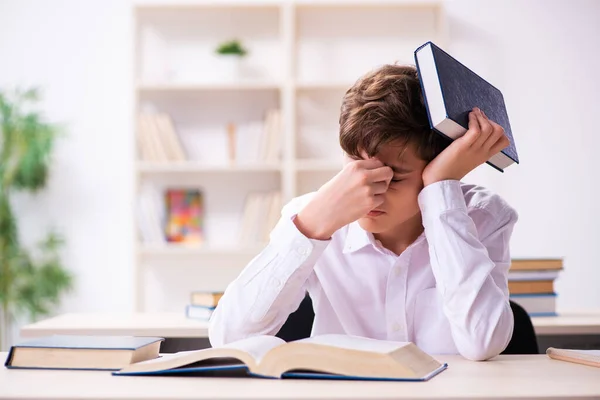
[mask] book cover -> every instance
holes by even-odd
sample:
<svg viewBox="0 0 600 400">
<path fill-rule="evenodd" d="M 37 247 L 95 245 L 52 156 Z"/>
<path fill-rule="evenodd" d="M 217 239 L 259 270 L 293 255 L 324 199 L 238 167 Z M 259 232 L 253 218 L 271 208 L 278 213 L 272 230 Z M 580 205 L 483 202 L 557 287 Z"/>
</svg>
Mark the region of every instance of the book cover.
<svg viewBox="0 0 600 400">
<path fill-rule="evenodd" d="M 183 189 L 170 189 L 165 192 L 165 204 L 166 214 L 165 235 L 168 242 L 200 244 L 204 242 L 203 226 L 204 210 L 203 198 L 202 194 L 199 190 Z"/>
<path fill-rule="evenodd" d="M 431 128 L 446 137 L 453 140 L 463 135 L 468 129 L 468 114 L 475 107 L 479 108 L 492 120 L 504 128 L 505 133 L 511 144 L 486 162 L 500 171 L 515 163 L 519 163 L 519 159 L 503 96 L 499 90 L 477 74 L 431 42 L 427 42 L 415 50 L 415 58 L 417 69 Z"/>
<path fill-rule="evenodd" d="M 22 342 L 15 345 L 10 348 L 5 364 L 6 368 L 63 369 L 83 369 L 116 370 L 124 367 L 132 363 L 144 361 L 158 357 L 160 343 L 165 339 L 157 337 L 109 336 L 63 335 L 52 335 Z"/>
</svg>

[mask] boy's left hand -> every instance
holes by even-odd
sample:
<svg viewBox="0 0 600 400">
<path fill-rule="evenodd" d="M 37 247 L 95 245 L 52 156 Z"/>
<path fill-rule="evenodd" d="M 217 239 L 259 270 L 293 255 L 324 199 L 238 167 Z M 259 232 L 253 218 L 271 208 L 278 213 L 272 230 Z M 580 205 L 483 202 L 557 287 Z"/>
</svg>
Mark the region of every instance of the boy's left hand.
<svg viewBox="0 0 600 400">
<path fill-rule="evenodd" d="M 488 119 L 480 109 L 475 108 L 469 114 L 469 129 L 463 136 L 455 140 L 426 166 L 422 175 L 425 186 L 444 180 L 460 180 L 471 171 L 488 160 L 510 144 L 503 128 L 496 123 Z"/>
</svg>

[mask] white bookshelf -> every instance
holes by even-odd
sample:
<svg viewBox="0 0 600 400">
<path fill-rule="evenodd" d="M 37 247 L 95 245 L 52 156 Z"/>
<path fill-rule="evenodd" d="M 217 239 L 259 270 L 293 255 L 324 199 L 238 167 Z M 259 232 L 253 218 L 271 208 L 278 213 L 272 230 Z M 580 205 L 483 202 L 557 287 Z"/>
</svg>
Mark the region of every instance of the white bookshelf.
<svg viewBox="0 0 600 400">
<path fill-rule="evenodd" d="M 269 1 L 189 1 L 183 4 L 147 2 L 134 5 L 135 37 L 134 121 L 141 112 L 163 113 L 169 116 L 186 153 L 186 160 L 172 161 L 142 160 L 138 143 L 134 163 L 136 187 L 133 215 L 136 219 L 134 285 L 136 311 L 182 311 L 191 290 L 222 290 L 262 248 L 265 242 L 243 244 L 238 241 L 246 197 L 251 192 L 280 191 L 284 203 L 297 196 L 316 189 L 339 171 L 343 161 L 338 142 L 338 119 L 342 96 L 358 77 L 370 69 L 385 63 L 402 62 L 413 63 L 413 50 L 428 39 L 445 46 L 447 35 L 443 4 L 437 1 L 316 1 L 303 0 Z M 201 188 L 205 202 L 205 242 L 198 246 L 145 242 L 139 229 L 138 201 L 149 184 L 159 195 L 164 188 Z M 278 160 L 233 162 L 228 159 L 226 124 L 233 121 L 239 126 L 261 122 L 266 110 L 279 108 L 282 123 L 280 156 Z M 238 37 L 249 50 L 239 77 L 230 78 L 213 51 L 219 42 Z M 137 141 L 138 125 L 131 136 Z"/>
</svg>

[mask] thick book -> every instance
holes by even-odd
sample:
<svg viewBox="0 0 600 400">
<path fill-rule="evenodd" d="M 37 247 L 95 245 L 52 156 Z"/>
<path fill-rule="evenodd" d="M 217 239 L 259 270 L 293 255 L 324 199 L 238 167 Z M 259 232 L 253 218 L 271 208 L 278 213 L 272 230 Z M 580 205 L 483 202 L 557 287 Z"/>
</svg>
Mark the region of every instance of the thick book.
<svg viewBox="0 0 600 400">
<path fill-rule="evenodd" d="M 354 336 L 330 334 L 290 342 L 286 342 L 276 336 L 255 336 L 232 343 L 222 347 L 175 353 L 151 360 L 130 365 L 112 374 L 117 375 L 163 375 L 186 374 L 214 376 L 224 375 L 231 376 L 232 372 L 237 372 L 243 375 L 267 378 L 300 378 L 323 379 L 426 381 L 447 367 L 421 350 L 414 343 L 384 341 Z"/>
<path fill-rule="evenodd" d="M 580 350 L 564 349 L 549 347 L 545 353 L 551 358 L 557 360 L 581 364 L 596 367 L 600 367 L 600 350 Z"/>
<path fill-rule="evenodd" d="M 556 310 L 556 293 L 544 294 L 513 294 L 511 293 L 509 297 L 514 302 L 520 305 L 531 317 L 555 316 L 557 315 Z"/>
<path fill-rule="evenodd" d="M 478 107 L 493 121 L 502 126 L 510 142 L 509 146 L 490 158 L 487 163 L 501 171 L 515 163 L 520 163 L 503 96 L 500 90 L 431 42 L 427 42 L 415 50 L 414 56 L 429 120 L 432 129 L 449 139 L 454 140 L 464 135 L 468 129 L 468 116 L 474 107 Z"/>
<path fill-rule="evenodd" d="M 160 344 L 165 339 L 154 337 L 106 336 L 53 335 L 23 342 L 11 347 L 4 365 L 9 368 L 46 369 L 80 369 L 103 370 L 118 370 L 130 364 L 157 358 L 159 354 Z"/>
<path fill-rule="evenodd" d="M 223 295 L 223 292 L 213 292 L 199 291 L 195 291 L 191 293 L 190 304 L 196 306 L 212 307 L 216 307 Z"/>
<path fill-rule="evenodd" d="M 216 308 L 217 307 L 209 307 L 190 304 L 186 306 L 186 318 L 201 320 L 205 321 L 209 321 Z"/>
<path fill-rule="evenodd" d="M 563 269 L 563 259 L 512 259 L 511 262 L 510 271 L 529 271 L 552 270 L 559 270 Z"/>
<path fill-rule="evenodd" d="M 551 294 L 555 293 L 553 280 L 529 280 L 515 281 L 509 279 L 508 283 L 508 287 L 510 294 Z"/>
</svg>

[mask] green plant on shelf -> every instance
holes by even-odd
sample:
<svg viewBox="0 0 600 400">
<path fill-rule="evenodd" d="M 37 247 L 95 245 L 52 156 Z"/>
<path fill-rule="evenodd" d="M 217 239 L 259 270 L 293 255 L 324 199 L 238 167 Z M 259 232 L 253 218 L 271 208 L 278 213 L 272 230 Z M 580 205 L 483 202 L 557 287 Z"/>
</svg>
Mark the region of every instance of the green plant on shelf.
<svg viewBox="0 0 600 400">
<path fill-rule="evenodd" d="M 233 55 L 237 56 L 242 57 L 248 54 L 248 50 L 243 46 L 240 40 L 236 39 L 231 39 L 233 40 L 226 41 L 218 45 L 216 49 L 216 53 L 220 55 Z"/>
<path fill-rule="evenodd" d="M 58 304 L 62 294 L 72 286 L 73 275 L 62 266 L 59 254 L 64 242 L 58 232 L 50 231 L 36 248 L 30 249 L 21 244 L 17 220 L 13 207 L 16 201 L 13 195 L 20 191 L 35 193 L 43 189 L 48 179 L 51 157 L 55 142 L 61 131 L 57 126 L 46 122 L 40 113 L 33 109 L 39 99 L 38 90 L 31 90 L 0 91 L 0 348 L 9 346 L 11 329 L 17 318 L 27 315 L 32 319 L 51 313 Z"/>
</svg>

